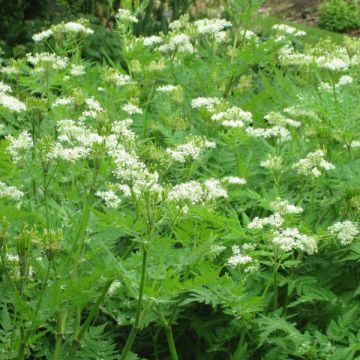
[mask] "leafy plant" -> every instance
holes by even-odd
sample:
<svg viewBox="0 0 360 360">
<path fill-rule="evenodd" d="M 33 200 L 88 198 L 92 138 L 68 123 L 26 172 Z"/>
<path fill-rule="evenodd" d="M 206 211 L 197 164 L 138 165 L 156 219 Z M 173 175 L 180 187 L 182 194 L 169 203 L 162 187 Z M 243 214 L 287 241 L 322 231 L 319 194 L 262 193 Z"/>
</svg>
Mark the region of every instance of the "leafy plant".
<svg viewBox="0 0 360 360">
<path fill-rule="evenodd" d="M 344 31 L 349 30 L 360 27 L 360 17 L 359 8 L 357 2 L 352 0 L 325 0 L 320 6 L 320 11 L 319 26 L 329 30 L 336 31 Z"/>
</svg>

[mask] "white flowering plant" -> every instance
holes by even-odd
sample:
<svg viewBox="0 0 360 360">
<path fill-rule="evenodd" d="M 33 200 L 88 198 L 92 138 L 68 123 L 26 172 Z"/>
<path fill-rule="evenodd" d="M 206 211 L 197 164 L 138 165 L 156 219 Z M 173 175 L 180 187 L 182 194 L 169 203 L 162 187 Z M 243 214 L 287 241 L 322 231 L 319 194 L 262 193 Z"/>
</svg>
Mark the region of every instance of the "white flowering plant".
<svg viewBox="0 0 360 360">
<path fill-rule="evenodd" d="M 117 61 L 91 62 L 81 56 L 85 38 L 93 36 L 90 22 L 83 20 L 55 25 L 33 36 L 36 47 L 22 59 L 9 59 L 0 69 L 0 330 L 0 359 L 247 359 L 356 359 L 360 329 L 359 283 L 360 133 L 358 89 L 359 83 L 360 40 L 345 38 L 341 45 L 324 39 L 319 45 L 308 44 L 305 30 L 282 23 L 265 30 L 250 11 L 257 2 L 229 2 L 222 17 L 193 20 L 187 15 L 169 24 L 168 33 L 134 35 L 142 9 L 123 8 L 116 14 L 114 32 L 122 46 Z"/>
</svg>

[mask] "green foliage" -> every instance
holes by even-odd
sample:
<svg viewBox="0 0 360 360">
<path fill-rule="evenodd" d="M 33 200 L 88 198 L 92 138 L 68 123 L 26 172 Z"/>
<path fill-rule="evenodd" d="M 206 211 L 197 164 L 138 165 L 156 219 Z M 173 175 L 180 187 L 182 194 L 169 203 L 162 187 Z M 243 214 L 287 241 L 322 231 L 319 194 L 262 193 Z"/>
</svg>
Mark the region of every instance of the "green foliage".
<svg viewBox="0 0 360 360">
<path fill-rule="evenodd" d="M 171 24 L 152 23 L 154 2 L 125 2 L 114 19 L 113 29 L 84 20 L 53 25 L 34 36 L 33 52 L 23 58 L 5 59 L 0 74 L 0 359 L 118 359 L 179 360 L 297 359 L 318 360 L 359 358 L 360 329 L 359 218 L 360 204 L 359 123 L 360 40 L 346 38 L 337 44 L 327 39 L 312 43 L 300 29 L 280 24 L 264 29 L 254 15 L 260 1 L 231 2 L 224 10 L 224 18 L 197 22 L 179 14 L 187 9 L 190 3 L 176 2 L 179 19 Z"/>
<path fill-rule="evenodd" d="M 320 11 L 319 26 L 325 29 L 335 31 L 344 31 L 349 30 L 360 27 L 360 16 L 359 7 L 357 1 L 351 0 L 325 0 L 320 6 Z"/>
</svg>

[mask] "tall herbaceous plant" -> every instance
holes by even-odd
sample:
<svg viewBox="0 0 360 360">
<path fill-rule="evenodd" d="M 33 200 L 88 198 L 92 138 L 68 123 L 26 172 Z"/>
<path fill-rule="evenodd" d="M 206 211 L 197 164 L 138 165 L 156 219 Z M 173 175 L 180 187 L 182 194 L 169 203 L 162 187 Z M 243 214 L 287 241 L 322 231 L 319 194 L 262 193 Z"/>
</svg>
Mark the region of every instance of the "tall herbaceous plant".
<svg viewBox="0 0 360 360">
<path fill-rule="evenodd" d="M 84 44 L 94 35 L 88 20 L 56 24 L 33 36 L 35 50 L 20 59 L 8 59 L 0 69 L 0 359 L 348 359 L 359 357 L 360 325 L 359 218 L 360 202 L 360 125 L 359 86 L 360 40 L 348 38 L 340 45 L 325 39 L 309 46 L 305 31 L 280 23 L 265 31 L 256 21 L 258 4 L 251 0 L 226 3 L 222 17 L 190 21 L 188 15 L 170 23 L 168 32 L 144 37 L 133 36 L 133 29 L 144 14 L 144 5 L 135 11 L 120 9 L 116 16 L 116 33 L 122 50 L 117 61 L 90 62 L 81 57 Z"/>
</svg>

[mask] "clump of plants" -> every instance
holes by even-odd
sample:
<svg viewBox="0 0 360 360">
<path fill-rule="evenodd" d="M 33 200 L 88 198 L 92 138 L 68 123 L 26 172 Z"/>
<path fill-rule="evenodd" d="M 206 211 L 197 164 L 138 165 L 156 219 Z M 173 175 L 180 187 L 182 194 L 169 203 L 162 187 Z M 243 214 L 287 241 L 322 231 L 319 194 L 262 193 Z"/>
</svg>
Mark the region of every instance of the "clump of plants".
<svg viewBox="0 0 360 360">
<path fill-rule="evenodd" d="M 265 35 L 251 23 L 253 9 L 251 0 L 243 7 L 230 3 L 224 18 L 191 20 L 186 15 L 171 23 L 169 32 L 143 36 L 134 35 L 138 14 L 125 8 L 118 11 L 115 35 L 121 47 L 117 62 L 92 63 L 82 58 L 84 43 L 95 33 L 87 20 L 60 23 L 33 35 L 35 50 L 19 60 L 8 59 L 0 71 L 0 163 L 0 359 L 249 359 L 357 359 L 360 333 L 359 276 L 360 246 L 359 227 L 360 195 L 360 131 L 358 94 L 360 54 L 360 41 L 348 38 L 341 47 L 325 39 L 316 46 L 306 46 L 306 33 L 294 27 L 278 23 Z"/>
<path fill-rule="evenodd" d="M 320 11 L 319 26 L 325 29 L 333 31 L 344 31 L 354 29 L 360 27 L 360 11 L 359 6 L 357 1 L 351 0 L 325 0 L 320 6 Z"/>
</svg>

